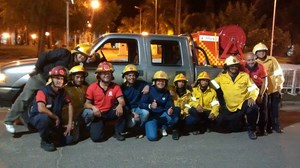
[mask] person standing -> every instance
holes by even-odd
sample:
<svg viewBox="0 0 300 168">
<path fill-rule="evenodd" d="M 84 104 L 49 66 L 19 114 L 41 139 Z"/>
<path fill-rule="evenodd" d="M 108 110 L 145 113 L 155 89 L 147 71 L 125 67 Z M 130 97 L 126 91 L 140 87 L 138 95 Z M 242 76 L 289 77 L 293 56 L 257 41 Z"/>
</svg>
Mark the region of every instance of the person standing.
<svg viewBox="0 0 300 168">
<path fill-rule="evenodd" d="M 275 57 L 271 56 L 267 56 L 267 53 L 268 49 L 266 45 L 262 43 L 259 43 L 253 47 L 253 52 L 257 57 L 257 61 L 261 63 L 265 66 L 268 75 L 267 77 L 268 83 L 267 87 L 268 99 L 268 114 L 269 118 L 267 126 L 267 130 L 268 134 L 274 132 L 271 130 L 273 130 L 278 133 L 283 133 L 283 131 L 280 125 L 279 110 L 280 112 L 281 91 L 284 82 L 284 78 L 282 70 L 278 62 Z"/>
<path fill-rule="evenodd" d="M 248 134 L 249 138 L 253 140 L 257 139 L 256 132 L 257 121 L 258 115 L 258 107 L 255 102 L 257 98 L 259 90 L 250 77 L 247 73 L 240 71 L 240 63 L 238 59 L 233 56 L 229 56 L 225 61 L 224 67 L 224 71 L 220 74 L 213 80 L 211 82 L 216 89 L 222 89 L 225 105 L 224 110 L 220 114 L 216 121 L 220 127 L 224 126 L 228 128 L 230 132 L 235 132 L 242 131 L 244 118 L 246 114 L 247 120 L 247 124 Z"/>
<path fill-rule="evenodd" d="M 159 127 L 162 131 L 162 135 L 167 137 L 167 129 L 173 129 L 173 126 L 178 122 L 180 110 L 174 109 L 174 106 L 172 98 L 167 88 L 168 79 L 168 75 L 163 71 L 158 71 L 154 73 L 153 80 L 153 84 L 150 88 L 149 93 L 142 96 L 140 106 L 141 108 L 149 110 L 150 115 L 148 121 L 146 121 L 145 126 L 146 137 L 147 137 L 149 141 L 156 141 L 158 138 L 158 132 Z"/>
<path fill-rule="evenodd" d="M 125 102 L 121 88 L 119 85 L 113 82 L 113 75 L 114 69 L 112 64 L 108 62 L 104 61 L 99 64 L 95 72 L 96 74 L 97 81 L 89 85 L 86 94 L 86 101 L 84 107 L 85 108 L 82 115 L 88 128 L 90 133 L 90 137 L 93 142 L 100 142 L 104 141 L 104 135 L 105 121 L 117 119 L 114 132 L 114 137 L 119 141 L 124 141 L 125 137 L 120 133 L 123 133 L 125 129 L 126 123 L 126 113 L 124 109 L 125 105 Z"/>
<path fill-rule="evenodd" d="M 41 139 L 41 147 L 46 151 L 55 151 L 54 139 L 59 139 L 61 144 L 70 144 L 73 142 L 73 138 L 71 135 L 72 124 L 73 108 L 71 102 L 64 89 L 64 85 L 67 80 L 67 71 L 64 67 L 60 66 L 55 66 L 49 73 L 49 78 L 51 79 L 49 84 L 39 89 L 36 95 L 32 110 L 30 114 L 29 122 L 37 129 L 40 135 Z M 68 121 L 64 129 L 62 125 L 61 120 L 62 113 L 62 109 L 65 104 L 69 105 L 68 106 Z"/>
<path fill-rule="evenodd" d="M 36 61 L 34 72 L 30 73 L 30 77 L 25 85 L 23 90 L 17 98 L 13 104 L 10 110 L 6 116 L 4 122 L 6 129 L 9 133 L 15 133 L 16 131 L 13 124 L 16 119 L 20 118 L 24 125 L 28 123 L 21 117 L 22 113 L 26 112 L 30 105 L 34 97 L 33 96 L 40 87 L 45 85 L 48 78 L 48 74 L 51 69 L 56 66 L 62 66 L 68 68 L 70 68 L 81 63 L 84 63 L 87 59 L 88 55 L 88 51 L 91 45 L 85 44 L 79 44 L 74 50 L 70 51 L 64 48 L 58 48 L 58 49 L 43 53 L 39 56 L 37 62 Z"/>
<path fill-rule="evenodd" d="M 259 89 L 259 94 L 256 100 L 256 102 L 259 107 L 259 112 L 258 131 L 257 135 L 262 136 L 267 134 L 266 130 L 267 126 L 268 117 L 267 102 L 267 96 L 268 96 L 266 92 L 267 86 L 267 73 L 265 68 L 261 63 L 257 63 L 257 62 L 255 58 L 256 56 L 251 52 L 249 52 L 245 54 L 245 63 L 243 63 L 241 67 L 243 71 L 249 74 L 251 78 Z"/>
</svg>

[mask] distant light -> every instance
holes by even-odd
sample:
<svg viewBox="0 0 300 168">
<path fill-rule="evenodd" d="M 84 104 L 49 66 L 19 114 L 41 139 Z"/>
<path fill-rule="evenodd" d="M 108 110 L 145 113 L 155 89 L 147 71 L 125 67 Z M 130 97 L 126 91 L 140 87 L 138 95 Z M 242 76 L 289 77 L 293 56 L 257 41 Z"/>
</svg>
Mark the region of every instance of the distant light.
<svg viewBox="0 0 300 168">
<path fill-rule="evenodd" d="M 6 32 L 2 33 L 2 35 L 4 39 L 8 39 L 10 36 L 10 34 Z"/>
<path fill-rule="evenodd" d="M 45 35 L 48 36 L 51 34 L 49 32 L 45 32 Z"/>
<path fill-rule="evenodd" d="M 144 36 L 146 36 L 150 34 L 147 32 L 144 32 L 140 33 Z"/>
<path fill-rule="evenodd" d="M 35 34 L 31 34 L 31 37 L 33 40 L 37 38 L 37 35 Z"/>
<path fill-rule="evenodd" d="M 100 4 L 98 0 L 92 0 L 91 3 L 91 7 L 94 9 L 99 8 Z"/>
</svg>

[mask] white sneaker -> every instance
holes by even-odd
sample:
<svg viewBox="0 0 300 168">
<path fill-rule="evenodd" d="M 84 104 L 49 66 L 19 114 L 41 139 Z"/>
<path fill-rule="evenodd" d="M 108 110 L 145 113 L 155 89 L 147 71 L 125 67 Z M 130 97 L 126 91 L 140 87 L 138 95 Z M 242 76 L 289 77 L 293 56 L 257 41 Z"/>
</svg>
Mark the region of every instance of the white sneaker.
<svg viewBox="0 0 300 168">
<path fill-rule="evenodd" d="M 166 130 L 164 129 L 162 129 L 161 132 L 162 132 L 162 136 L 167 136 L 168 134 Z"/>
<path fill-rule="evenodd" d="M 10 133 L 15 133 L 16 131 L 13 125 L 8 124 L 4 124 L 6 128 L 6 130 Z"/>
</svg>

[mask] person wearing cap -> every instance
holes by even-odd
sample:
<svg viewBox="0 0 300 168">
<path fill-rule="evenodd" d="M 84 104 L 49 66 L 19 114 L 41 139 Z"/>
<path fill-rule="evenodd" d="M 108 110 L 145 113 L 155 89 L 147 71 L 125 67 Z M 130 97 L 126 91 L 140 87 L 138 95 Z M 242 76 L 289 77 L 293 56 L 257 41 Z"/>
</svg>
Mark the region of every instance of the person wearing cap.
<svg viewBox="0 0 300 168">
<path fill-rule="evenodd" d="M 225 102 L 225 106 L 219 116 L 216 121 L 220 127 L 227 127 L 230 132 L 235 132 L 242 131 L 243 125 L 242 123 L 245 119 L 245 114 L 247 118 L 247 124 L 248 134 L 249 138 L 253 140 L 257 139 L 256 133 L 256 129 L 258 114 L 258 107 L 255 102 L 258 96 L 259 90 L 248 74 L 244 72 L 240 71 L 240 63 L 238 59 L 234 56 L 229 56 L 225 61 L 224 67 L 224 71 L 220 74 L 213 80 L 211 82 L 216 89 L 221 89 Z"/>
<path fill-rule="evenodd" d="M 48 73 L 53 67 L 58 66 L 62 66 L 68 68 L 68 69 L 76 65 L 84 63 L 89 55 L 88 53 L 90 46 L 89 44 L 79 44 L 74 50 L 70 51 L 64 48 L 61 48 L 47 52 L 43 53 L 39 56 L 37 61 L 35 65 L 35 68 L 32 73 L 29 73 L 30 77 L 25 85 L 23 90 L 17 98 L 13 104 L 9 112 L 4 119 L 4 123 L 7 131 L 11 133 L 15 133 L 16 131 L 13 125 L 14 121 L 20 117 L 23 124 L 27 124 L 27 121 L 23 121 L 26 119 L 20 116 L 28 109 L 30 104 L 33 99 L 34 94 L 40 87 L 45 85 L 48 78 Z"/>
<path fill-rule="evenodd" d="M 114 77 L 113 76 L 114 69 L 112 64 L 108 62 L 104 61 L 99 64 L 95 72 L 96 74 L 97 81 L 89 85 L 86 94 L 86 101 L 84 105 L 84 110 L 82 116 L 90 133 L 90 137 L 93 142 L 102 142 L 105 140 L 104 135 L 105 122 L 109 120 L 117 120 L 115 125 L 113 137 L 120 141 L 124 141 L 125 137 L 121 133 L 125 131 L 126 121 L 127 114 L 125 110 L 125 102 L 121 88 L 119 85 L 113 82 Z"/>
<path fill-rule="evenodd" d="M 219 113 L 220 104 L 218 100 L 217 95 L 215 90 L 209 86 L 210 82 L 210 75 L 205 71 L 204 71 L 199 74 L 196 82 L 193 88 L 192 89 L 192 95 L 190 100 L 187 106 L 189 108 L 188 110 L 188 114 L 185 119 L 185 126 L 192 129 L 193 130 L 193 134 L 197 134 L 206 132 L 206 130 L 208 130 L 212 129 L 212 125 L 215 119 L 218 117 Z"/>
<path fill-rule="evenodd" d="M 185 126 L 184 122 L 187 115 L 188 114 L 186 106 L 187 105 L 191 97 L 191 91 L 187 89 L 187 83 L 188 81 L 185 75 L 181 73 L 180 73 L 176 75 L 173 81 L 173 84 L 175 85 L 169 85 L 168 88 L 172 97 L 174 104 L 174 109 L 178 108 L 178 111 L 180 111 L 180 115 L 178 123 L 175 125 L 172 133 L 172 137 L 174 140 L 178 140 L 180 135 L 180 134 L 184 133 L 184 126 Z"/>
<path fill-rule="evenodd" d="M 283 131 L 281 127 L 280 128 L 279 110 L 280 112 L 281 91 L 283 86 L 284 80 L 283 72 L 278 62 L 275 57 L 271 56 L 268 56 L 267 53 L 268 49 L 266 45 L 262 43 L 259 43 L 253 47 L 253 53 L 257 56 L 257 60 L 258 62 L 263 64 L 266 69 L 267 73 L 267 77 L 268 83 L 267 87 L 268 99 L 268 119 L 267 130 L 268 134 L 274 132 L 271 130 L 273 130 L 278 133 L 283 133 Z"/>
<path fill-rule="evenodd" d="M 88 75 L 84 67 L 80 65 L 75 65 L 77 66 L 72 67 L 69 72 L 69 79 L 67 83 L 64 87 L 64 88 L 72 103 L 73 109 L 73 124 L 72 131 L 71 133 L 73 137 L 73 141 L 76 142 L 78 141 L 82 133 L 86 132 L 85 131 L 82 126 L 83 120 L 81 116 L 82 111 L 83 112 L 85 100 L 85 96 L 87 89 L 88 85 L 85 80 L 85 79 Z M 65 125 L 68 123 L 68 117 L 69 119 L 68 113 L 64 112 L 68 110 L 68 106 L 65 105 L 63 109 L 62 118 L 62 124 Z"/>
<path fill-rule="evenodd" d="M 37 129 L 40 135 L 41 139 L 41 147 L 46 151 L 55 151 L 56 149 L 54 142 L 54 139 L 58 139 L 60 144 L 70 144 L 73 142 L 73 138 L 71 134 L 72 125 L 73 107 L 69 98 L 66 93 L 64 89 L 64 84 L 66 83 L 68 74 L 67 69 L 61 66 L 56 66 L 50 70 L 49 75 L 50 81 L 48 85 L 42 87 L 37 91 L 33 105 L 30 114 L 29 122 Z M 61 122 L 62 110 L 64 104 L 68 106 L 67 112 L 69 117 L 66 125 L 64 127 Z"/>
<path fill-rule="evenodd" d="M 178 122 L 180 110 L 174 109 L 174 106 L 172 98 L 167 88 L 168 80 L 168 76 L 165 72 L 160 70 L 155 72 L 153 78 L 153 84 L 154 85 L 150 86 L 149 93 L 143 95 L 141 99 L 140 108 L 149 110 L 149 117 L 145 124 L 145 130 L 146 136 L 149 141 L 154 141 L 158 140 L 158 132 L 159 127 L 162 131 L 162 135 L 167 137 L 167 129 L 173 129 L 173 126 Z"/>
<path fill-rule="evenodd" d="M 129 128 L 136 126 L 139 128 L 143 128 L 144 124 L 147 120 L 149 116 L 149 112 L 148 110 L 139 108 L 140 100 L 143 94 L 145 94 L 149 92 L 149 87 L 148 83 L 142 80 L 138 79 L 139 74 L 138 70 L 136 66 L 132 64 L 129 64 L 125 66 L 125 67 L 122 74 L 122 78 L 124 78 L 124 82 L 121 86 L 121 88 L 123 92 L 127 110 L 131 113 L 128 115 L 127 124 Z M 141 138 L 143 137 L 143 133 L 137 137 Z"/>
<path fill-rule="evenodd" d="M 248 73 L 253 81 L 259 89 L 259 94 L 256 100 L 256 102 L 259 107 L 259 116 L 258 127 L 258 131 L 257 135 L 262 136 L 267 135 L 266 129 L 267 125 L 268 118 L 267 101 L 267 96 L 268 96 L 266 92 L 267 86 L 267 73 L 265 68 L 262 64 L 257 62 L 255 58 L 256 56 L 251 52 L 249 52 L 245 54 L 245 62 L 241 64 L 241 68 L 244 72 Z"/>
</svg>

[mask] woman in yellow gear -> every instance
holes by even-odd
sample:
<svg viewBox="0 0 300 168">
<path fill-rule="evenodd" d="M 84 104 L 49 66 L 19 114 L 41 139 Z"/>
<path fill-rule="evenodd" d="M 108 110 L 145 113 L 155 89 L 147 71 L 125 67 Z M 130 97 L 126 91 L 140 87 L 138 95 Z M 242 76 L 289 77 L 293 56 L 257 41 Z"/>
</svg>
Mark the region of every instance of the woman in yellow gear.
<svg viewBox="0 0 300 168">
<path fill-rule="evenodd" d="M 213 88 L 209 87 L 210 81 L 210 75 L 205 71 L 198 75 L 197 81 L 195 85 L 192 89 L 192 96 L 189 103 L 187 107 L 189 108 L 188 112 L 190 115 L 184 120 L 186 120 L 185 124 L 190 126 L 189 127 L 194 131 L 193 134 L 197 134 L 206 132 L 206 130 L 210 130 L 212 125 L 212 121 L 214 121 L 219 114 L 220 103 L 218 101 L 216 92 Z"/>
<path fill-rule="evenodd" d="M 257 60 L 258 62 L 263 64 L 267 71 L 268 84 L 267 89 L 269 106 L 268 107 L 268 118 L 267 131 L 268 133 L 272 133 L 272 128 L 275 132 L 279 133 L 283 132 L 281 128 L 280 129 L 279 116 L 280 107 L 281 95 L 281 90 L 283 86 L 284 80 L 284 78 L 282 70 L 278 62 L 275 57 L 271 56 L 267 56 L 267 53 L 268 49 L 266 45 L 262 43 L 259 43 L 253 47 L 253 53 L 257 56 Z"/>
<path fill-rule="evenodd" d="M 179 139 L 179 132 L 180 134 L 183 130 L 180 129 L 184 127 L 184 120 L 185 118 L 188 114 L 188 109 L 186 106 L 186 105 L 189 101 L 191 97 L 191 93 L 190 90 L 187 89 L 187 79 L 185 75 L 181 73 L 175 76 L 174 81 L 173 80 L 174 85 L 170 85 L 168 88 L 173 99 L 174 105 L 180 112 L 180 116 L 179 121 L 174 127 L 175 128 L 173 132 L 173 139 Z"/>
</svg>

